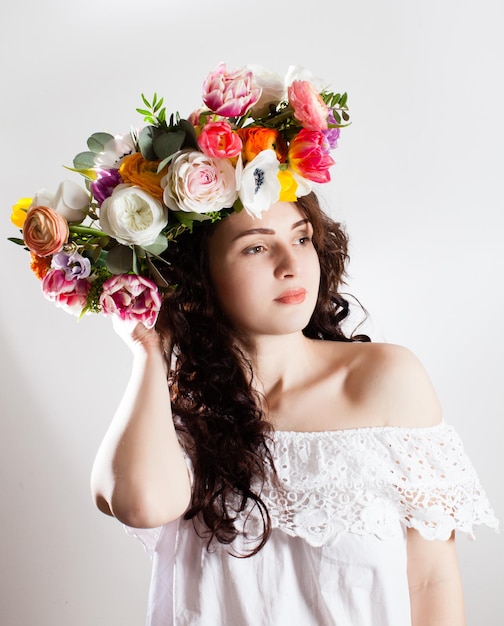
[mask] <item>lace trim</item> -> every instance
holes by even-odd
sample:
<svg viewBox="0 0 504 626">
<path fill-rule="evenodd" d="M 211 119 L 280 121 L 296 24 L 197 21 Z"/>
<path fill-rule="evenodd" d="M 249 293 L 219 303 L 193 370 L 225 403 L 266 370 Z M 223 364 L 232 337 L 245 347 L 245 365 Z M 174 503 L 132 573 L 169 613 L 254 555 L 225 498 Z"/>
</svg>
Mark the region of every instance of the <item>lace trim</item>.
<svg viewBox="0 0 504 626">
<path fill-rule="evenodd" d="M 473 527 L 481 523 L 497 529 L 498 523 L 460 439 L 453 428 L 443 422 L 435 427 L 410 429 L 388 427 L 304 433 L 279 431 L 274 433 L 272 447 L 280 486 L 275 486 L 272 475 L 261 493 L 271 515 L 273 526 L 291 535 L 301 537 L 314 546 L 334 543 L 342 533 L 373 534 L 384 539 L 396 533 L 400 524 L 415 528 L 427 539 L 447 539 L 455 529 L 474 537 Z"/>
</svg>

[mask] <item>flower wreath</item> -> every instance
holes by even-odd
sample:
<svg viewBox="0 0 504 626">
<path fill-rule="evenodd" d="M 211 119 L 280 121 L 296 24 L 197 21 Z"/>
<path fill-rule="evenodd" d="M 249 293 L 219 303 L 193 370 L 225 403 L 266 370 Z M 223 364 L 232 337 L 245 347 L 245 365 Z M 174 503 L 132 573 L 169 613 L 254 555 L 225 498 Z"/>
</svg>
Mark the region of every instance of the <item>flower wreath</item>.
<svg viewBox="0 0 504 626">
<path fill-rule="evenodd" d="M 230 72 L 222 62 L 205 80 L 203 86 L 203 106 L 183 120 L 178 113 L 167 116 L 163 101 L 155 93 L 150 102 L 142 93 L 143 107 L 138 109 L 147 126 L 116 137 L 102 132 L 93 134 L 87 141 L 89 150 L 77 154 L 70 169 L 85 177 L 85 188 L 70 180 L 62 181 L 55 194 L 42 189 L 32 198 L 22 198 L 13 208 L 11 220 L 21 230 L 22 238 L 8 238 L 31 252 L 31 268 L 40 280 L 44 295 L 58 306 L 80 316 L 88 312 L 100 312 L 142 322 L 150 328 L 155 324 L 163 293 L 169 288 L 157 267 L 164 262 L 162 254 L 166 247 L 184 231 L 192 231 L 194 222 L 218 220 L 234 211 L 245 210 L 257 219 L 276 201 L 293 201 L 311 191 L 313 183 L 324 183 L 330 180 L 329 168 L 334 164 L 329 152 L 336 147 L 341 127 L 348 124 L 347 95 L 329 92 L 305 69 L 291 67 L 284 79 L 259 67 L 249 66 Z"/>
</svg>

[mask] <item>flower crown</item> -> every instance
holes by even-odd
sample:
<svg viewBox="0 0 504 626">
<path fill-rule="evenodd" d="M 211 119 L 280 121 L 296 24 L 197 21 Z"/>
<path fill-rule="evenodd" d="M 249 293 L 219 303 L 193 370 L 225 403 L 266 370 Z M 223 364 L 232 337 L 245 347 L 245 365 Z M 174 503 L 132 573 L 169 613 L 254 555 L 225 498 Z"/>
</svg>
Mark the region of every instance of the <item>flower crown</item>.
<svg viewBox="0 0 504 626">
<path fill-rule="evenodd" d="M 164 100 L 155 94 L 150 102 L 142 93 L 143 107 L 138 109 L 147 126 L 123 135 L 96 132 L 87 141 L 89 150 L 76 156 L 70 169 L 85 177 L 85 189 L 71 180 L 62 181 L 55 194 L 42 189 L 32 198 L 22 198 L 13 208 L 11 220 L 22 231 L 22 238 L 8 238 L 30 250 L 32 271 L 40 278 L 44 295 L 58 306 L 80 316 L 88 312 L 101 312 L 143 322 L 148 327 L 154 326 L 161 303 L 161 294 L 169 289 L 158 268 L 164 261 L 161 255 L 168 245 L 184 231 L 192 231 L 194 223 L 208 220 L 214 222 L 231 213 L 243 210 L 258 218 L 276 201 L 293 201 L 310 192 L 314 183 L 324 183 L 330 180 L 329 168 L 334 164 L 329 152 L 336 147 L 340 128 L 348 124 L 347 95 L 329 92 L 304 69 L 291 67 L 284 79 L 259 67 L 249 66 L 233 71 L 220 64 L 205 80 L 203 86 L 203 106 L 183 120 L 178 113 L 167 116 Z"/>
</svg>

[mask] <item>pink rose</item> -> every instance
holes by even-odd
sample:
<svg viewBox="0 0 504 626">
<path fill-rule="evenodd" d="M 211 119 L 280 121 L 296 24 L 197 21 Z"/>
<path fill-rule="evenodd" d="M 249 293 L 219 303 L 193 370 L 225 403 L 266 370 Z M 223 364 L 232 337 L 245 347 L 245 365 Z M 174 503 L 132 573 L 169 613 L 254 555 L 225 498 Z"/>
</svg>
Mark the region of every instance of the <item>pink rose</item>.
<svg viewBox="0 0 504 626">
<path fill-rule="evenodd" d="M 289 101 L 294 110 L 294 116 L 306 130 L 318 131 L 327 130 L 329 109 L 311 82 L 306 81 L 294 80 L 288 89 L 288 93 Z"/>
<path fill-rule="evenodd" d="M 56 304 L 56 306 L 63 308 L 67 312 L 76 315 L 80 314 L 86 305 L 88 295 L 91 285 L 87 280 L 83 279 L 67 280 L 65 276 L 65 271 L 61 269 L 55 269 L 48 272 L 42 281 L 41 287 L 45 297 Z"/>
<path fill-rule="evenodd" d="M 129 274 L 120 274 L 107 279 L 103 284 L 100 304 L 105 315 L 118 315 L 121 320 L 132 320 L 143 323 L 148 328 L 152 328 L 155 324 L 161 305 L 161 297 L 155 283 L 151 280 L 142 276 Z"/>
<path fill-rule="evenodd" d="M 329 168 L 336 163 L 327 152 L 326 147 L 326 138 L 322 132 L 313 131 L 302 129 L 292 140 L 289 147 L 288 158 L 289 163 L 294 172 L 309 180 L 319 183 L 324 183 L 330 180 Z"/>
<path fill-rule="evenodd" d="M 208 75 L 203 85 L 203 102 L 213 112 L 224 117 L 238 117 L 244 115 L 259 99 L 261 95 L 261 88 L 253 81 L 253 73 L 243 68 L 232 72 L 228 72 L 224 63 L 220 63 L 216 69 Z"/>
<path fill-rule="evenodd" d="M 214 158 L 231 158 L 238 155 L 241 151 L 242 147 L 242 142 L 240 138 L 232 129 L 229 123 L 224 120 L 219 122 L 209 122 L 203 128 L 198 139 L 198 144 L 201 150 L 207 155 Z"/>
</svg>

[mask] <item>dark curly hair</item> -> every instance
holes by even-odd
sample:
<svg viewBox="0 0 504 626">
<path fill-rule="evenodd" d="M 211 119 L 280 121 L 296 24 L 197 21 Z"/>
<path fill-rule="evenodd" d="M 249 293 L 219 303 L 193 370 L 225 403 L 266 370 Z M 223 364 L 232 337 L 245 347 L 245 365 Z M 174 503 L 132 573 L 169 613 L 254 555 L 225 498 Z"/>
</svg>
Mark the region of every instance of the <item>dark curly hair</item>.
<svg viewBox="0 0 504 626">
<path fill-rule="evenodd" d="M 194 479 L 191 505 L 184 518 L 191 519 L 208 540 L 208 549 L 213 539 L 229 545 L 239 533 L 235 525 L 237 515 L 255 505 L 262 519 L 263 531 L 249 557 L 263 547 L 271 532 L 271 520 L 260 495 L 268 464 L 275 469 L 268 445 L 268 436 L 271 428 L 263 413 L 261 400 L 251 387 L 252 367 L 240 346 L 238 332 L 220 306 L 211 282 L 207 250 L 209 240 L 216 225 L 197 225 L 192 234 L 185 234 L 169 245 L 164 255 L 166 263 L 160 269 L 168 283 L 177 286 L 165 296 L 156 327 L 162 338 L 169 337 L 176 358 L 172 359 L 171 350 L 167 351 L 172 406 L 180 438 L 193 464 Z M 311 193 L 295 202 L 314 226 L 313 242 L 319 257 L 321 272 L 320 288 L 316 306 L 308 325 L 303 332 L 307 337 L 340 341 L 369 341 L 366 335 L 346 336 L 340 326 L 349 313 L 349 302 L 339 293 L 348 259 L 348 238 L 342 226 L 323 213 L 315 195 Z"/>
</svg>

